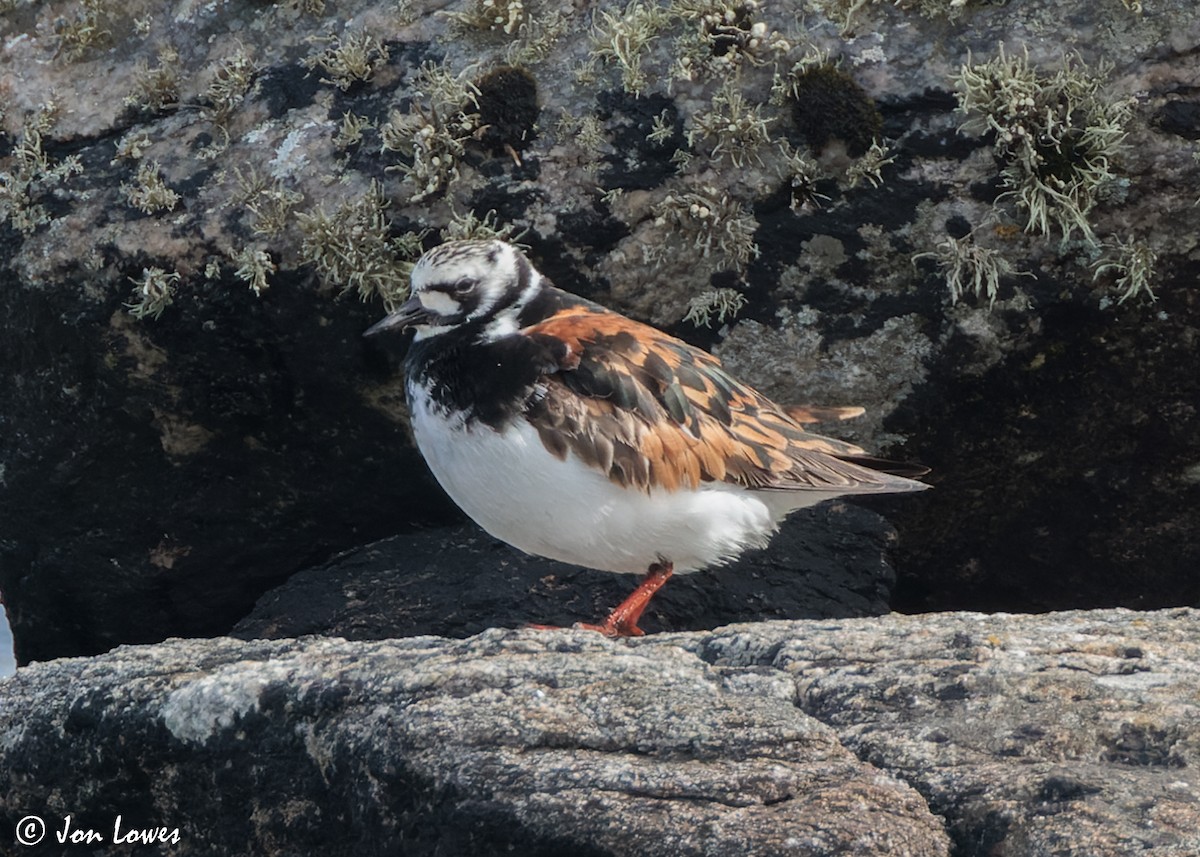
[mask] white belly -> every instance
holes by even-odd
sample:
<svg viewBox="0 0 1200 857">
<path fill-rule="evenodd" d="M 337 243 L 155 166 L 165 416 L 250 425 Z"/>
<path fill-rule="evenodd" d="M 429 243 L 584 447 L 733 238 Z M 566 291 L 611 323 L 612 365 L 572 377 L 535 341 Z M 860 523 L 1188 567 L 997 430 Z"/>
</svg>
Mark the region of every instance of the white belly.
<svg viewBox="0 0 1200 857">
<path fill-rule="evenodd" d="M 454 502 L 488 533 L 526 552 L 582 566 L 616 572 L 641 573 L 658 560 L 670 560 L 680 573 L 727 561 L 749 547 L 764 547 L 787 512 L 836 495 L 819 492 L 754 492 L 715 482 L 693 491 L 642 491 L 613 484 L 606 476 L 570 455 L 562 462 L 547 451 L 533 428 L 519 420 L 501 434 L 484 425 L 452 425 L 441 412 L 432 411 L 419 392 L 412 402 L 412 422 L 415 439 L 433 474 Z"/>
</svg>

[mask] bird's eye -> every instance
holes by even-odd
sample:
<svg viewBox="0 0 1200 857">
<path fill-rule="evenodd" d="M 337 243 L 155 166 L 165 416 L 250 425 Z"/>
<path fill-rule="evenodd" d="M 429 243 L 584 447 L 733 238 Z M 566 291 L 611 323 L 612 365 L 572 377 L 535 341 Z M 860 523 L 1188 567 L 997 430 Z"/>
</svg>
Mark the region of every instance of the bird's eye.
<svg viewBox="0 0 1200 857">
<path fill-rule="evenodd" d="M 452 285 L 451 289 L 454 294 L 464 294 L 470 291 L 473 287 L 473 281 L 468 278 L 461 278 Z"/>
</svg>

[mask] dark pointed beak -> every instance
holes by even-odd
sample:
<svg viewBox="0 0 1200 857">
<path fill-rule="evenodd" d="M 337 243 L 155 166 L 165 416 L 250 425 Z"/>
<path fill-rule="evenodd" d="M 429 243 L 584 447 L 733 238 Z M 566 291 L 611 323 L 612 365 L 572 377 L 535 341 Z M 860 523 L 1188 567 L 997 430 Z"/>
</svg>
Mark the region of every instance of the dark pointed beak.
<svg viewBox="0 0 1200 857">
<path fill-rule="evenodd" d="M 364 337 L 395 329 L 402 330 L 417 325 L 426 323 L 431 320 L 430 313 L 422 305 L 415 295 L 384 318 L 370 327 L 363 333 Z"/>
</svg>

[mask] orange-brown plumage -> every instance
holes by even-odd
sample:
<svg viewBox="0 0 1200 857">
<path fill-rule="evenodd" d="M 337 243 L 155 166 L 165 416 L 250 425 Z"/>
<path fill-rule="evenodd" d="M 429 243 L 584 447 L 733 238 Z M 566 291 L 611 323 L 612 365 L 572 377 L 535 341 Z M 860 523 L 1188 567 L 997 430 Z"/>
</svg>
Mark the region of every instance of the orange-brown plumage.
<svg viewBox="0 0 1200 857">
<path fill-rule="evenodd" d="M 870 460 L 863 448 L 806 431 L 802 422 L 852 415 L 862 409 L 783 408 L 727 374 L 717 358 L 658 330 L 599 307 L 584 305 L 567 309 L 521 330 L 522 335 L 562 342 L 566 353 L 557 370 L 544 376 L 544 393 L 527 414 L 548 448 L 561 456 L 565 448 L 607 473 L 613 482 L 642 489 L 691 490 L 706 482 L 728 482 L 752 489 L 811 490 L 854 488 L 887 490 L 890 475 L 854 463 L 854 459 Z M 616 447 L 611 456 L 595 454 L 610 436 Z"/>
</svg>

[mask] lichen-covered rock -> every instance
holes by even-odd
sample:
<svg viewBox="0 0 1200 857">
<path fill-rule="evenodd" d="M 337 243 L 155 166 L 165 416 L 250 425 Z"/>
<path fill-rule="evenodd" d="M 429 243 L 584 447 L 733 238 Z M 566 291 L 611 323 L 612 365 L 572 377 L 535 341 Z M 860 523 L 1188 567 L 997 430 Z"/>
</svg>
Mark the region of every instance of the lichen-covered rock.
<svg viewBox="0 0 1200 857">
<path fill-rule="evenodd" d="M 296 853 L 433 855 L 550 854 L 735 855 L 758 854 L 947 855 L 947 835 L 916 792 L 842 748 L 832 731 L 793 707 L 787 682 L 729 682 L 693 655 L 668 645 L 639 650 L 589 632 L 492 632 L 460 643 L 430 637 L 367 644 L 315 639 L 282 642 L 174 641 L 148 648 L 122 648 L 93 660 L 63 660 L 24 669 L 0 687 L 0 815 L 6 828 L 35 813 L 59 832 L 68 813 L 75 828 L 109 832 L 118 813 L 126 828 L 178 828 L 178 845 L 142 853 L 279 855 Z"/>
<path fill-rule="evenodd" d="M 180 640 L 25 667 L 0 684 L 0 837 L 29 814 L 59 832 L 68 813 L 75 828 L 109 832 L 118 813 L 127 828 L 178 828 L 179 844 L 141 854 L 344 854 L 691 854 L 1008 855 L 1012 857 L 1114 857 L 1200 853 L 1200 611 L 1141 613 L 1111 610 L 1027 616 L 964 614 L 762 623 L 614 642 L 586 631 L 489 631 L 463 641 L 429 637 L 373 642 L 310 638 L 278 641 Z"/>
<path fill-rule="evenodd" d="M 15 2 L 0 17 L 0 268 L 0 584 L 21 660 L 104 650 L 118 642 L 227 631 L 263 593 L 296 571 L 401 529 L 454 517 L 407 443 L 392 363 L 356 335 L 404 292 L 407 267 L 420 250 L 448 237 L 498 233 L 521 240 L 552 280 L 715 348 L 746 379 L 786 401 L 865 405 L 871 417 L 844 429 L 856 441 L 932 465 L 937 489 L 899 506 L 903 564 L 896 602 L 906 608 L 1197 603 L 1200 384 L 1192 360 L 1199 321 L 1196 213 L 1200 12 L 1191 0 L 1092 4 L 1069 12 L 1050 0 L 1009 4 L 821 0 L 798 17 L 789 3 L 663 0 L 562 10 L 545 0 L 255 3 Z"/>
<path fill-rule="evenodd" d="M 1075 612 L 1037 616 L 946 614 L 846 622 L 782 639 L 775 626 L 731 627 L 689 644 L 705 661 L 737 671 L 753 667 L 781 671 L 794 679 L 798 707 L 836 730 L 841 740 L 859 756 L 914 785 L 945 820 L 958 854 L 1065 855 L 1187 854 L 1200 852 L 1200 611 L 1180 610 L 1145 613 L 1125 611 Z"/>
</svg>

